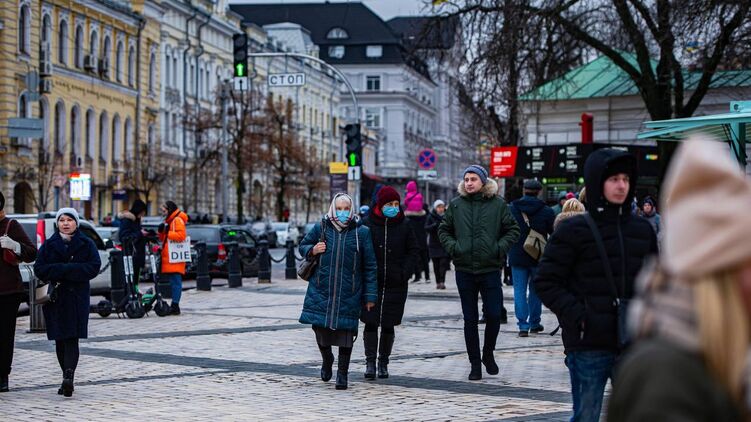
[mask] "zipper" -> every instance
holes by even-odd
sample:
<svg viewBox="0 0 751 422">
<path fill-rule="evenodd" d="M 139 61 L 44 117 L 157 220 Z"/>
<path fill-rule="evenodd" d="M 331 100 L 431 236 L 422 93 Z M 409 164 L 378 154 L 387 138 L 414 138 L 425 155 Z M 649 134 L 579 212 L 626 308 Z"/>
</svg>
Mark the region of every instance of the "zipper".
<svg viewBox="0 0 751 422">
<path fill-rule="evenodd" d="M 333 330 L 334 321 L 335 305 L 337 299 L 337 295 L 338 275 L 336 269 L 338 268 L 340 251 L 339 245 L 341 234 L 339 233 L 335 233 L 335 240 L 336 258 L 334 262 L 333 270 L 334 274 L 334 281 L 333 285 L 331 289 L 332 293 L 331 317 L 330 328 Z"/>
<path fill-rule="evenodd" d="M 386 287 L 387 271 L 387 261 L 388 239 L 388 218 L 387 216 L 384 226 L 384 262 L 383 288 L 383 291 L 381 295 L 380 306 L 379 325 L 381 325 L 382 321 L 384 305 Z"/>
<path fill-rule="evenodd" d="M 621 256 L 621 292 L 616 292 L 625 297 L 625 285 L 626 263 L 626 259 L 625 246 L 622 233 L 621 224 L 621 217 L 623 212 L 623 208 L 621 206 L 619 209 L 619 216 L 617 224 L 617 231 L 619 240 L 619 244 Z M 618 305 L 620 301 L 620 296 L 616 295 L 616 305 Z"/>
</svg>

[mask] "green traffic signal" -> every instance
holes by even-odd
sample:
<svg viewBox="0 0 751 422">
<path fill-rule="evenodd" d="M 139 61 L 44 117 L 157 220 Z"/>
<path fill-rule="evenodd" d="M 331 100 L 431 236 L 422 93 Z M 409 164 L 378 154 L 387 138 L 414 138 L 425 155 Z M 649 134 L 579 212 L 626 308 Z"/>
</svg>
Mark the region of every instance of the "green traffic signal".
<svg viewBox="0 0 751 422">
<path fill-rule="evenodd" d="M 242 63 L 237 63 L 235 67 L 235 76 L 238 77 L 242 77 L 246 76 L 245 73 L 245 65 Z"/>
<path fill-rule="evenodd" d="M 348 154 L 349 162 L 349 166 L 354 167 L 359 165 L 359 163 L 357 161 L 357 154 L 355 153 L 350 153 Z"/>
</svg>

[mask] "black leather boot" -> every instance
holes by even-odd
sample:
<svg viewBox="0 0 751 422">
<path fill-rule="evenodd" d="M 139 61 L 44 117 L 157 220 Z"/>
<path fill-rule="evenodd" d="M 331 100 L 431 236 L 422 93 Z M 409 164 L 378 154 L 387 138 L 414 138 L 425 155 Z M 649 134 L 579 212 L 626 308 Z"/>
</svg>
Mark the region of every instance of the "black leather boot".
<svg viewBox="0 0 751 422">
<path fill-rule="evenodd" d="M 333 369 L 334 357 L 331 346 L 326 347 L 322 346 L 318 346 L 322 356 L 321 379 L 325 382 L 329 381 L 333 375 Z"/>
<path fill-rule="evenodd" d="M 482 379 L 482 365 L 480 361 L 472 361 L 471 364 L 471 370 L 468 379 L 471 380 L 478 380 Z"/>
<path fill-rule="evenodd" d="M 171 307 L 170 315 L 180 315 L 181 313 L 181 311 L 178 303 L 173 303 L 172 302 Z"/>
<path fill-rule="evenodd" d="M 384 379 L 389 377 L 388 367 L 390 354 L 391 354 L 394 342 L 395 337 L 395 333 L 385 333 L 381 332 L 381 335 L 379 347 L 378 370 L 378 378 Z"/>
<path fill-rule="evenodd" d="M 71 397 L 73 393 L 74 389 L 74 369 L 66 369 L 64 372 L 63 380 L 61 388 L 63 396 L 67 397 Z"/>
<path fill-rule="evenodd" d="M 486 370 L 489 375 L 496 375 L 499 373 L 499 369 L 494 359 L 493 350 L 483 350 L 482 362 L 485 366 Z"/>
<path fill-rule="evenodd" d="M 8 392 L 9 390 L 9 376 L 7 375 L 0 375 L 0 392 Z"/>
<path fill-rule="evenodd" d="M 337 390 L 346 390 L 348 387 L 348 372 L 351 355 L 351 351 L 349 354 L 344 354 L 340 352 L 338 356 L 338 367 L 335 388 Z"/>
<path fill-rule="evenodd" d="M 366 368 L 364 378 L 370 380 L 374 380 L 376 377 L 376 361 L 378 349 L 378 333 L 365 331 L 363 334 L 363 339 L 366 361 Z"/>
</svg>

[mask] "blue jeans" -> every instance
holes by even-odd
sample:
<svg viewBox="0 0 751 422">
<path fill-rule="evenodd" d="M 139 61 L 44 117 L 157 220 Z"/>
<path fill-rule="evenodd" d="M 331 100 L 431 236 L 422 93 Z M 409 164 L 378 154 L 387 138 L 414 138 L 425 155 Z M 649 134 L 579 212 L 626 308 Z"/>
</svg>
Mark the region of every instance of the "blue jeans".
<svg viewBox="0 0 751 422">
<path fill-rule="evenodd" d="M 536 293 L 533 284 L 533 280 L 537 274 L 538 267 L 530 267 L 512 266 L 512 276 L 514 292 L 514 300 L 515 312 L 518 322 L 519 331 L 528 331 L 532 328 L 537 328 L 541 326 L 541 302 Z"/>
<path fill-rule="evenodd" d="M 571 419 L 572 422 L 599 422 L 604 392 L 608 378 L 614 379 L 614 368 L 617 356 L 616 352 L 604 351 L 580 351 L 578 352 L 568 352 L 565 358 L 565 363 L 569 370 L 570 375 L 574 415 Z"/>
<path fill-rule="evenodd" d="M 482 274 L 473 274 L 455 271 L 456 281 L 460 296 L 464 320 L 464 330 L 465 342 L 470 362 L 481 361 L 478 324 L 479 317 L 478 308 L 478 294 L 482 296 L 484 314 L 486 322 L 483 353 L 491 352 L 495 349 L 496 341 L 500 330 L 502 295 L 500 270 Z"/>
<path fill-rule="evenodd" d="M 179 274 L 170 274 L 167 276 L 170 282 L 172 295 L 172 303 L 179 304 L 182 292 L 182 276 Z"/>
</svg>

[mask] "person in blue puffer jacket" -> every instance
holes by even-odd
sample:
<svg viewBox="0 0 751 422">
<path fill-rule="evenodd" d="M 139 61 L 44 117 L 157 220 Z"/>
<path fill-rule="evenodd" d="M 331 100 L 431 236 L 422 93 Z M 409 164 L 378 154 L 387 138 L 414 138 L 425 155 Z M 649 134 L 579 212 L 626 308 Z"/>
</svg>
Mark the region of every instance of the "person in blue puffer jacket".
<svg viewBox="0 0 751 422">
<path fill-rule="evenodd" d="M 334 357 L 331 346 L 339 347 L 336 390 L 347 390 L 349 364 L 354 340 L 357 335 L 360 315 L 363 305 L 369 310 L 373 308 L 377 299 L 377 264 L 369 228 L 358 224 L 357 211 L 353 209 L 353 199 L 345 193 L 339 193 L 334 196 L 328 213 L 305 237 L 300 244 L 299 251 L 304 258 L 319 255 L 319 262 L 309 282 L 300 319 L 300 323 L 312 325 L 322 357 L 321 379 L 328 382 L 332 377 Z"/>
</svg>

